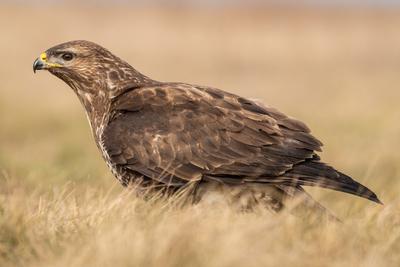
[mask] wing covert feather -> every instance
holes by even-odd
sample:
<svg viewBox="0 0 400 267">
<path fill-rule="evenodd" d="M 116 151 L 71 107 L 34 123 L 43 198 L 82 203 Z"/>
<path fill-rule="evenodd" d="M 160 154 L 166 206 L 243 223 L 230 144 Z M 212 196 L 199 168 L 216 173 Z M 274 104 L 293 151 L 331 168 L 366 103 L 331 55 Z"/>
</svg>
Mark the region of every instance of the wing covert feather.
<svg viewBox="0 0 400 267">
<path fill-rule="evenodd" d="M 102 138 L 108 154 L 115 163 L 138 172 L 153 179 L 167 183 L 183 183 L 213 176 L 223 179 L 224 175 L 239 181 L 247 177 L 271 177 L 278 176 L 288 171 L 296 164 L 314 156 L 314 150 L 319 151 L 322 144 L 309 133 L 309 129 L 303 123 L 290 118 L 275 110 L 258 104 L 254 102 L 216 89 L 176 83 L 137 89 L 128 92 L 114 100 L 112 108 L 114 115 L 105 129 Z"/>
</svg>

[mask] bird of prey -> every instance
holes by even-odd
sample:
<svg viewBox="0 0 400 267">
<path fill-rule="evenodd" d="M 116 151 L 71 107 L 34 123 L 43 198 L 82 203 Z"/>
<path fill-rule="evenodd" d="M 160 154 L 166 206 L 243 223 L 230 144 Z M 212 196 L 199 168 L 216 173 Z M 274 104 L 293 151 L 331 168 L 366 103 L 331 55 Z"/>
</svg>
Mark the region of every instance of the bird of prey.
<svg viewBox="0 0 400 267">
<path fill-rule="evenodd" d="M 85 110 L 97 145 L 111 171 L 123 185 L 137 184 L 140 189 L 149 187 L 172 190 L 179 190 L 191 184 L 196 199 L 223 195 L 224 200 L 228 195 L 230 202 L 239 203 L 246 208 L 254 204 L 261 204 L 273 211 L 281 210 L 285 205 L 285 201 L 296 196 L 303 196 L 304 201 L 313 206 L 320 207 L 304 190 L 302 186 L 318 186 L 348 193 L 381 203 L 375 194 L 366 187 L 321 161 L 316 152 L 321 151 L 322 143 L 310 134 L 310 130 L 305 124 L 274 109 L 248 99 L 215 88 L 176 82 L 162 82 L 154 80 L 142 74 L 106 49 L 92 42 L 79 40 L 68 42 L 52 47 L 43 53 L 34 61 L 33 70 L 47 70 L 68 84 L 77 95 Z"/>
</svg>

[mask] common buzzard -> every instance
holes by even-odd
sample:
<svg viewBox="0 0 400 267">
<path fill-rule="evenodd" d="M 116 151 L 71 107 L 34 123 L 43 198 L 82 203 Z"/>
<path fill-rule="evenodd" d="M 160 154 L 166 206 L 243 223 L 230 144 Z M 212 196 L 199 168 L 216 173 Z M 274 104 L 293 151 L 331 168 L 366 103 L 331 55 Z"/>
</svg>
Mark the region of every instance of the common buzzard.
<svg viewBox="0 0 400 267">
<path fill-rule="evenodd" d="M 143 75 L 127 63 L 97 44 L 86 41 L 72 41 L 52 47 L 40 55 L 33 65 L 33 71 L 44 69 L 61 79 L 73 89 L 86 111 L 96 143 L 111 171 L 124 186 L 134 183 L 139 184 L 139 188 L 160 188 L 174 191 L 193 185 L 195 199 L 201 199 L 208 195 L 223 194 L 246 208 L 256 203 L 260 203 L 273 210 L 280 210 L 284 205 L 286 199 L 300 195 L 312 206 L 321 207 L 303 191 L 303 186 L 318 186 L 352 194 L 380 203 L 379 199 L 373 192 L 350 177 L 321 162 L 316 152 L 321 151 L 322 143 L 310 134 L 309 128 L 303 123 L 287 116 L 277 110 L 233 94 L 215 88 L 176 82 L 160 82 Z"/>
</svg>

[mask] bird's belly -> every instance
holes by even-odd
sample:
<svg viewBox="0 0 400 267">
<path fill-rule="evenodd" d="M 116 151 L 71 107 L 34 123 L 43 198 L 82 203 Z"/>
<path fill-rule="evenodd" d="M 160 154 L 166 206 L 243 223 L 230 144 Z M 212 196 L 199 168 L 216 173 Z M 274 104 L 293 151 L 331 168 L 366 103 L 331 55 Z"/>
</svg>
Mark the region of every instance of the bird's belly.
<svg viewBox="0 0 400 267">
<path fill-rule="evenodd" d="M 102 141 L 98 142 L 98 147 L 107 166 L 111 172 L 117 179 L 122 185 L 126 186 L 130 181 L 131 177 L 128 177 L 127 173 L 125 169 L 120 167 L 112 161 Z M 101 137 L 100 140 L 102 140 Z"/>
</svg>

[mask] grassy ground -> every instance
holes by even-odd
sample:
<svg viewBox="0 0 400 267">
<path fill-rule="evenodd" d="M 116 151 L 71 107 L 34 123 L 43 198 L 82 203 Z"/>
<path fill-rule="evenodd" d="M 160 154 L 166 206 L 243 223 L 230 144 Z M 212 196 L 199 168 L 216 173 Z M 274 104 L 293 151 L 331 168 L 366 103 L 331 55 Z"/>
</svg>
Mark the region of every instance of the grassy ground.
<svg viewBox="0 0 400 267">
<path fill-rule="evenodd" d="M 399 11 L 287 10 L 218 10 L 149 10 L 134 8 L 91 8 L 55 7 L 41 8 L 1 6 L 0 11 L 0 30 L 2 37 L 0 44 L 0 266 L 357 266 L 400 266 L 400 260 L 400 140 L 399 107 L 400 59 Z M 161 199 L 145 202 L 124 191 L 108 171 L 94 145 L 84 113 L 72 91 L 60 81 L 46 73 L 32 74 L 32 61 L 45 49 L 55 44 L 72 39 L 88 39 L 102 44 L 149 76 L 159 80 L 182 81 L 215 86 L 247 97 L 256 98 L 308 123 L 314 134 L 325 143 L 323 159 L 373 189 L 385 204 L 381 206 L 344 194 L 313 188 L 308 190 L 343 220 L 344 224 L 327 224 L 306 222 L 286 215 L 274 216 L 265 212 L 238 214 L 227 207 L 196 206 L 179 209 L 170 201 Z"/>
</svg>

